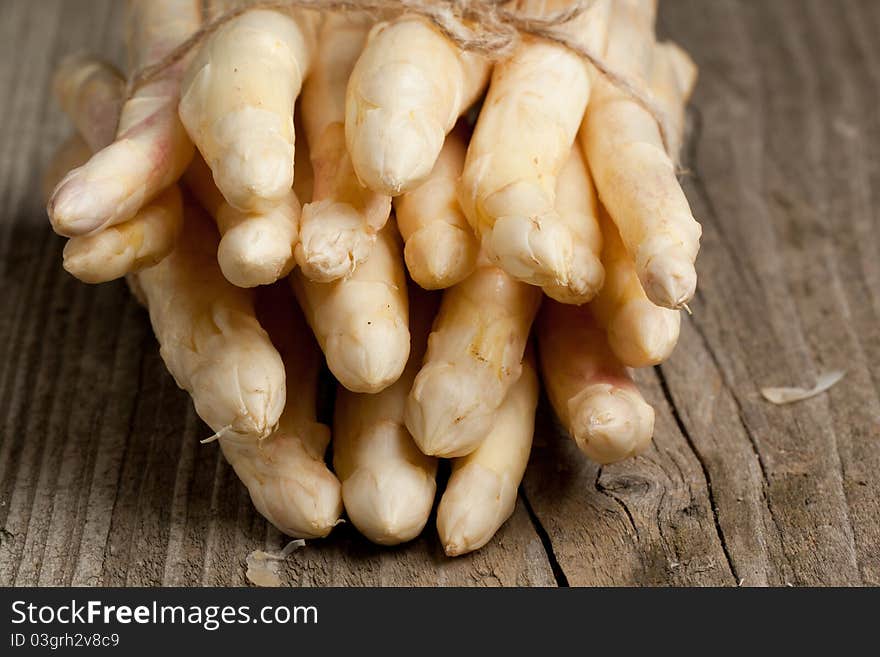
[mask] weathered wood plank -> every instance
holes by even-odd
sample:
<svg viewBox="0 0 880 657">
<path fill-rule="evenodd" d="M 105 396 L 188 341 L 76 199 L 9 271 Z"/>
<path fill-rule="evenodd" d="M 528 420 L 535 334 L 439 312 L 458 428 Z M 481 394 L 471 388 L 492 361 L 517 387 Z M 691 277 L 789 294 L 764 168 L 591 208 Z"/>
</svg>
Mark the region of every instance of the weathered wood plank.
<svg viewBox="0 0 880 657">
<path fill-rule="evenodd" d="M 818 158 L 827 227 L 815 258 L 802 247 L 795 252 L 794 271 L 828 283 L 811 291 L 807 280 L 799 306 L 817 362 L 825 367 L 838 363 L 849 370 L 848 385 L 829 394 L 827 423 L 839 456 L 842 481 L 860 574 L 864 584 L 880 585 L 880 438 L 880 246 L 876 205 L 878 147 L 880 134 L 877 112 L 869 108 L 880 91 L 876 68 L 880 62 L 880 53 L 862 25 L 842 7 L 815 3 L 809 5 L 809 32 L 807 37 L 833 56 L 816 61 L 820 100 L 824 107 L 825 120 L 818 125 L 827 143 L 835 146 Z M 850 62 L 858 62 L 851 75 L 840 75 Z M 837 30 L 822 30 L 826 22 L 842 26 Z M 876 2 L 868 6 L 874 13 L 876 27 Z"/>
<path fill-rule="evenodd" d="M 845 16 L 865 14 L 872 3 L 775 2 L 763 10 L 749 3 L 727 8 L 715 37 L 736 35 L 729 48 L 722 47 L 731 84 L 704 87 L 700 103 L 704 135 L 697 147 L 700 189 L 694 190 L 709 212 L 708 230 L 721 235 L 717 272 L 703 288 L 705 305 L 694 317 L 693 326 L 703 336 L 736 399 L 742 424 L 753 442 L 764 473 L 767 504 L 781 532 L 785 566 L 794 584 L 877 584 L 877 558 L 880 553 L 880 500 L 877 496 L 877 476 L 864 477 L 866 467 L 875 473 L 880 452 L 877 387 L 872 382 L 862 335 L 871 339 L 876 369 L 877 312 L 854 318 L 849 307 L 877 308 L 878 288 L 865 286 L 877 278 L 876 238 L 862 228 L 868 250 L 873 246 L 875 259 L 865 259 L 844 236 L 859 224 L 878 228 L 873 209 L 848 188 L 877 157 L 877 141 L 863 143 L 865 151 L 854 150 L 839 130 L 876 122 L 871 104 L 878 88 L 855 84 L 852 71 L 872 69 L 878 62 L 844 50 L 852 38 Z M 826 396 L 791 407 L 775 408 L 758 397 L 759 386 L 811 382 L 822 370 L 846 368 L 850 375 Z M 758 288 L 743 294 L 745 278 L 730 262 L 735 257 L 757 276 Z M 724 106 L 740 102 L 750 109 L 733 117 Z M 715 126 L 720 113 L 734 120 L 725 131 Z M 842 265 L 849 268 L 852 284 L 843 284 L 838 273 Z M 710 301 L 706 290 L 717 291 L 717 300 Z M 753 43 L 751 50 L 735 44 Z M 683 400 L 695 398 L 684 391 Z"/>
</svg>

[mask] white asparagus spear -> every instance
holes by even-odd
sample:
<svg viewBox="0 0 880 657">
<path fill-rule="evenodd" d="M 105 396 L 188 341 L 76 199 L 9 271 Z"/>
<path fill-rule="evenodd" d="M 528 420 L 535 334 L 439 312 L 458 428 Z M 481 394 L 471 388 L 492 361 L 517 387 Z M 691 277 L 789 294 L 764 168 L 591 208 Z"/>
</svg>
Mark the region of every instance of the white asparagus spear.
<svg viewBox="0 0 880 657">
<path fill-rule="evenodd" d="M 644 400 L 625 368 L 609 349 L 604 332 L 596 323 L 588 306 L 573 306 L 547 301 L 543 306 L 537 323 L 541 368 L 546 391 L 557 416 L 584 453 L 600 464 L 613 463 L 639 454 L 649 446 L 653 432 L 654 411 Z"/>
<path fill-rule="evenodd" d="M 376 393 L 394 383 L 403 371 L 409 355 L 410 341 L 408 318 L 407 286 L 396 228 L 391 221 L 380 233 L 368 259 L 359 266 L 350 277 L 329 283 L 309 281 L 298 268 L 290 277 L 298 300 L 327 360 L 328 367 L 343 386 L 355 392 Z"/>
<path fill-rule="evenodd" d="M 63 59 L 56 70 L 53 79 L 54 94 L 64 112 L 71 120 L 91 152 L 96 152 L 110 144 L 115 137 L 125 93 L 125 83 L 123 75 L 108 63 L 83 54 L 74 54 Z"/>
<path fill-rule="evenodd" d="M 680 311 L 658 306 L 648 299 L 639 281 L 634 262 L 621 241 L 616 227 L 604 209 L 599 213 L 604 241 L 602 260 L 606 272 L 605 283 L 591 305 L 596 320 L 606 331 L 609 345 L 621 362 L 630 367 L 644 367 L 659 364 L 670 356 L 678 340 L 680 328 Z"/>
<path fill-rule="evenodd" d="M 302 91 L 302 116 L 309 145 L 315 185 L 312 200 L 303 207 L 300 237 L 296 250 L 297 262 L 307 277 L 313 280 L 326 282 L 347 276 L 368 257 L 377 233 L 387 222 L 391 208 L 391 197 L 371 191 L 358 181 L 346 147 L 344 126 L 346 89 L 351 72 L 362 50 L 371 22 L 367 16 L 330 13 L 326 18 L 319 35 L 319 49 L 314 69 Z"/>
<path fill-rule="evenodd" d="M 648 299 L 638 278 L 635 263 L 622 242 L 618 230 L 603 208 L 600 213 L 600 221 L 605 239 L 601 258 L 606 269 L 605 284 L 591 305 L 596 318 L 606 331 L 610 347 L 623 364 L 632 367 L 644 367 L 658 364 L 670 356 L 678 340 L 680 328 L 680 312 L 656 305 Z M 656 44 L 652 64 L 651 89 L 663 104 L 671 131 L 669 135 L 673 152 L 677 152 L 683 136 L 684 106 L 695 79 L 696 71 L 694 64 L 684 52 L 672 43 Z"/>
<path fill-rule="evenodd" d="M 503 269 L 516 278 L 537 285 L 570 285 L 574 255 L 570 231 L 555 209 L 556 178 L 569 156 L 590 95 L 589 65 L 580 57 L 560 45 L 545 41 L 524 39 L 509 59 L 497 64 L 469 147 L 460 190 L 462 207 L 487 252 Z M 597 52 L 604 48 L 610 4 L 609 0 L 597 0 L 584 13 L 563 27 Z M 566 8 L 567 0 L 531 0 L 523 4 L 530 13 L 549 12 Z"/>
<path fill-rule="evenodd" d="M 393 196 L 411 190 L 428 176 L 441 150 L 445 136 L 453 127 L 457 119 L 479 96 L 487 81 L 490 65 L 483 57 L 462 51 L 424 19 L 407 15 L 390 22 L 375 26 L 350 78 L 347 95 L 345 127 L 348 150 L 359 179 L 373 190 Z"/>
<path fill-rule="evenodd" d="M 263 10 L 255 9 L 240 16 L 220 28 L 199 51 L 183 80 L 180 114 L 187 131 L 211 169 L 218 188 L 233 207 L 246 212 L 264 211 L 282 201 L 291 189 L 294 177 L 294 104 L 310 68 L 315 48 L 315 14 L 311 12 Z"/>
<path fill-rule="evenodd" d="M 137 213 L 134 218 L 88 235 L 72 237 L 64 248 L 64 269 L 86 283 L 106 282 L 156 264 L 173 249 L 182 225 L 182 206 L 179 189 L 173 184 Z M 86 163 L 94 150 L 104 147 L 113 140 L 124 93 L 122 79 L 112 67 L 100 61 L 82 55 L 66 59 L 55 74 L 53 84 L 59 102 L 82 136 L 69 142 L 56 157 L 56 161 L 44 179 L 44 186 L 50 190 L 70 171 Z"/>
<path fill-rule="evenodd" d="M 252 291 L 235 287 L 225 280 L 216 262 L 217 235 L 215 227 L 202 210 L 192 203 L 186 203 L 184 210 L 184 229 L 176 249 L 159 264 L 131 276 L 133 287 L 148 308 L 153 329 L 160 346 L 160 353 L 175 381 L 192 396 L 197 413 L 215 431 L 224 435 L 241 434 L 255 438 L 265 438 L 275 430 L 285 402 L 285 374 L 281 358 L 255 316 Z"/>
<path fill-rule="evenodd" d="M 454 460 L 452 473 L 437 511 L 437 529 L 447 556 L 456 556 L 484 547 L 514 511 L 519 485 L 525 472 L 532 444 L 539 387 L 532 356 L 528 355 L 524 361 L 521 376 L 513 385 L 493 418 L 491 430 L 481 444 L 468 455 Z"/>
<path fill-rule="evenodd" d="M 312 282 L 297 268 L 289 278 L 306 317 L 326 357 L 328 366 L 341 384 L 354 392 L 376 393 L 394 383 L 404 370 L 409 355 L 410 343 L 406 278 L 400 252 L 399 240 L 394 222 L 389 222 L 380 233 L 368 259 L 357 268 L 351 277 L 328 283 Z M 296 156 L 297 175 L 295 189 L 297 196 L 307 202 L 311 197 L 313 182 L 308 149 L 299 147 Z"/>
<path fill-rule="evenodd" d="M 407 427 L 423 453 L 446 457 L 463 456 L 474 450 L 487 435 L 494 416 L 510 387 L 520 376 L 522 358 L 533 319 L 542 297 L 539 289 L 514 280 L 494 266 L 481 266 L 464 281 L 444 292 L 440 310 L 434 324 L 423 366 L 416 378 L 407 402 L 405 419 Z"/>
<path fill-rule="evenodd" d="M 134 218 L 120 224 L 107 227 L 93 234 L 69 239 L 63 250 L 63 267 L 72 275 L 85 283 L 100 283 L 110 281 L 155 265 L 173 251 L 179 237 L 183 220 L 183 209 L 180 190 L 177 185 L 171 185 L 138 212 Z"/>
<path fill-rule="evenodd" d="M 632 97 L 606 80 L 598 78 L 580 135 L 601 200 L 617 226 L 624 245 L 635 261 L 637 273 L 647 296 L 656 304 L 670 308 L 679 308 L 693 296 L 696 285 L 694 263 L 699 247 L 701 230 L 678 183 L 673 160 L 667 152 L 655 117 Z M 637 79 L 648 81 L 653 69 L 655 0 L 620 0 L 615 2 L 606 57 L 611 65 Z M 686 95 L 693 79 L 679 90 Z M 673 145 L 680 141 L 671 135 Z M 696 71 L 691 65 L 691 78 Z"/>
<path fill-rule="evenodd" d="M 476 239 L 461 210 L 457 197 L 457 189 L 466 153 L 467 134 L 462 126 L 450 132 L 431 173 L 425 182 L 411 191 L 393 199 L 398 228 L 405 242 L 404 255 L 410 275 L 417 284 L 426 289 L 445 289 L 465 279 L 475 268 L 479 247 Z"/>
<path fill-rule="evenodd" d="M 192 156 L 193 148 L 177 116 L 180 78 L 186 59 L 172 66 L 152 81 L 140 87 L 124 105 L 114 142 L 94 155 L 86 164 L 70 172 L 57 186 L 47 206 L 54 231 L 66 236 L 84 235 L 131 219 L 139 210 L 180 177 Z M 133 71 L 156 62 L 195 31 L 201 23 L 197 0 L 128 0 L 128 35 L 130 67 Z"/>
<path fill-rule="evenodd" d="M 602 287 L 605 274 L 600 258 L 602 239 L 598 221 L 598 204 L 591 178 L 579 145 L 575 143 L 572 147 L 570 156 L 560 172 L 557 182 L 555 207 L 561 221 L 568 229 L 572 239 L 572 263 L 567 284 L 563 285 L 556 283 L 544 286 L 544 293 L 560 302 L 580 305 L 592 299 Z"/>
<path fill-rule="evenodd" d="M 248 489 L 256 509 L 284 534 L 299 538 L 316 538 L 326 536 L 337 523 L 342 511 L 341 485 L 324 463 L 324 453 L 330 440 L 330 429 L 316 420 L 316 394 L 320 364 L 320 352 L 287 285 L 282 283 L 257 290 L 257 318 L 269 334 L 284 363 L 286 375 L 286 403 L 276 431 L 261 441 L 249 436 L 222 435 L 219 441 L 224 455 Z"/>
<path fill-rule="evenodd" d="M 200 203 L 214 219 L 221 235 L 217 253 L 217 258 L 224 276 L 232 283 L 240 287 L 252 287 L 269 284 L 286 276 L 294 266 L 294 247 L 297 241 L 300 213 L 300 204 L 291 188 L 279 203 L 263 211 L 249 213 L 240 211 L 228 204 L 214 183 L 210 169 L 200 156 L 196 156 L 184 175 L 184 182 Z"/>
<path fill-rule="evenodd" d="M 437 303 L 437 297 L 413 288 L 410 294 L 412 346 L 409 361 L 403 375 L 391 386 L 376 394 L 355 394 L 340 386 L 337 396 L 334 423 L 334 467 L 342 482 L 343 497 L 348 517 L 363 535 L 375 543 L 391 545 L 414 539 L 424 528 L 433 505 L 436 488 L 436 460 L 421 453 L 404 425 L 404 410 L 407 396 L 420 366 Z"/>
<path fill-rule="evenodd" d="M 682 48 L 671 42 L 663 42 L 655 44 L 650 83 L 654 95 L 665 111 L 670 134 L 667 135 L 671 153 L 679 154 L 684 134 L 685 109 L 697 79 L 697 67 L 690 57 Z"/>
</svg>

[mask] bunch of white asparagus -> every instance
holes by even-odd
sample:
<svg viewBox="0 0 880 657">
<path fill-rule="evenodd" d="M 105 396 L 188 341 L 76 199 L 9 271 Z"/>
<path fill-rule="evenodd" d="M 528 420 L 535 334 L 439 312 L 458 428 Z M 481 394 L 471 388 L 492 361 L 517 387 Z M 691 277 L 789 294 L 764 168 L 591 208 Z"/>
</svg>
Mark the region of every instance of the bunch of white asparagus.
<svg viewBox="0 0 880 657">
<path fill-rule="evenodd" d="M 654 39 L 656 0 L 599 0 L 560 28 L 652 94 L 672 131 L 663 134 L 652 111 L 567 48 L 549 41 L 523 37 L 511 56 L 497 61 L 463 50 L 422 17 L 253 9 L 222 25 L 191 52 L 127 96 L 123 77 L 111 66 L 86 56 L 68 58 L 58 69 L 54 91 L 79 133 L 62 147 L 50 170 L 48 214 L 55 230 L 67 238 L 63 267 L 91 284 L 124 277 L 149 314 L 166 366 L 216 437 L 260 513 L 287 535 L 306 538 L 327 536 L 343 512 L 368 539 L 385 545 L 404 542 L 420 534 L 433 508 L 438 458 L 452 458 L 452 472 L 437 509 L 437 528 L 447 555 L 458 555 L 482 547 L 512 513 L 531 447 L 540 369 L 547 395 L 563 425 L 586 455 L 604 464 L 637 455 L 651 443 L 654 416 L 626 369 L 655 365 L 670 356 L 679 334 L 679 310 L 693 295 L 700 229 L 677 182 L 674 156 L 682 137 L 684 106 L 695 80 L 696 68 L 681 48 Z M 161 60 L 204 24 L 199 0 L 129 0 L 127 42 L 133 71 Z M 332 429 L 316 419 L 316 389 L 322 353 L 339 384 Z M 509 4 L 530 15 L 550 15 L 568 6 L 568 0 L 521 0 Z M 324 460 L 332 436 L 332 469 Z M 529 344 L 534 324 L 538 354 Z"/>
</svg>

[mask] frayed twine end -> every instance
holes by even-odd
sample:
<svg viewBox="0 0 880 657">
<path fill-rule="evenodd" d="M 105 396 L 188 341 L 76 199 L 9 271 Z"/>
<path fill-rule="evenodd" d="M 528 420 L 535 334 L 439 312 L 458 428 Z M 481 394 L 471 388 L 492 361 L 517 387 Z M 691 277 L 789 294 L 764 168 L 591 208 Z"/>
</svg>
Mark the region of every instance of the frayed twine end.
<svg viewBox="0 0 880 657">
<path fill-rule="evenodd" d="M 233 425 L 230 424 L 223 427 L 211 436 L 207 438 L 200 441 L 200 444 L 206 445 L 214 442 L 223 438 L 225 434 L 231 430 Z"/>
</svg>

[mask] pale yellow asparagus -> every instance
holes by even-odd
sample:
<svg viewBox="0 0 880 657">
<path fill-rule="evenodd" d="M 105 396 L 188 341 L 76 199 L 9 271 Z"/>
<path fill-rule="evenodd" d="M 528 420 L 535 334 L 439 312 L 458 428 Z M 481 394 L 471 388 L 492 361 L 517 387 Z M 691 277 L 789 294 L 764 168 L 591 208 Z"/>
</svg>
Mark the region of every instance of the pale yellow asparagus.
<svg viewBox="0 0 880 657">
<path fill-rule="evenodd" d="M 212 221 L 193 203 L 186 203 L 184 229 L 176 249 L 159 264 L 131 276 L 133 287 L 147 306 L 163 360 L 179 386 L 189 392 L 193 399 L 197 413 L 214 431 L 229 437 L 239 434 L 258 439 L 267 437 L 276 429 L 285 401 L 285 374 L 281 358 L 255 316 L 253 292 L 233 286 L 224 279 L 216 260 L 218 236 Z"/>
<path fill-rule="evenodd" d="M 631 367 L 643 367 L 658 364 L 670 356 L 678 340 L 681 319 L 678 311 L 655 305 L 646 295 L 639 280 L 634 260 L 621 241 L 618 230 L 604 209 L 601 210 L 600 221 L 605 239 L 602 256 L 606 271 L 605 285 L 592 303 L 593 314 L 606 331 L 609 344 L 622 363 Z M 663 106 L 671 132 L 667 136 L 674 152 L 678 150 L 683 134 L 684 106 L 697 71 L 688 56 L 673 43 L 656 44 L 652 61 L 651 89 Z"/>
<path fill-rule="evenodd" d="M 70 172 L 57 186 L 48 205 L 48 212 L 54 229 L 61 235 L 70 236 L 84 235 L 132 219 L 138 211 L 179 178 L 192 156 L 193 148 L 178 117 L 177 111 L 181 74 L 188 58 L 184 58 L 147 83 L 139 87 L 123 107 L 114 142 L 94 155 L 86 164 Z M 199 27 L 201 19 L 198 0 L 129 0 L 127 16 L 130 69 L 134 71 L 158 61 Z"/>
<path fill-rule="evenodd" d="M 580 147 L 576 142 L 572 147 L 570 156 L 560 172 L 557 181 L 555 207 L 561 222 L 567 226 L 572 239 L 572 261 L 569 278 L 565 285 L 555 283 L 544 286 L 544 293 L 562 303 L 582 304 L 594 298 L 603 285 L 605 273 L 600 259 L 602 236 L 598 221 L 598 204 L 590 175 Z"/>
<path fill-rule="evenodd" d="M 172 185 L 137 213 L 135 217 L 121 224 L 110 226 L 88 235 L 72 237 L 64 248 L 64 267 L 68 272 L 87 283 L 105 282 L 156 264 L 173 249 L 182 224 L 182 208 L 180 194 L 176 185 Z M 121 78 L 113 68 L 97 60 L 76 56 L 65 61 L 55 76 L 54 87 L 60 103 L 82 136 L 74 146 L 68 145 L 44 180 L 50 190 L 71 170 L 86 163 L 93 152 L 112 141 L 124 92 Z"/>
<path fill-rule="evenodd" d="M 462 51 L 425 20 L 414 16 L 406 15 L 393 21 L 379 24 L 371 31 L 367 44 L 352 73 L 347 90 L 345 129 L 347 146 L 356 172 L 362 182 L 375 191 L 394 196 L 413 189 L 429 175 L 440 152 L 446 135 L 453 127 L 457 119 L 480 95 L 488 77 L 490 65 L 482 56 Z"/>
<path fill-rule="evenodd" d="M 609 348 L 605 334 L 595 321 L 588 306 L 571 306 L 547 300 L 543 306 L 537 323 L 541 368 L 545 389 L 558 418 L 583 452 L 598 463 L 608 464 L 637 455 L 649 446 L 653 432 L 654 411 L 645 401 L 623 365 Z"/>
<path fill-rule="evenodd" d="M 644 367 L 659 364 L 670 356 L 677 342 L 680 328 L 680 311 L 658 306 L 648 299 L 638 278 L 634 262 L 621 241 L 616 227 L 603 209 L 599 214 L 604 242 L 602 258 L 606 273 L 605 283 L 591 305 L 596 320 L 605 329 L 610 347 L 622 363 L 630 367 Z"/>
<path fill-rule="evenodd" d="M 286 403 L 276 431 L 261 441 L 252 437 L 224 434 L 219 439 L 224 455 L 248 489 L 255 508 L 284 534 L 299 538 L 314 538 L 326 536 L 337 523 L 342 511 L 341 485 L 324 463 L 324 454 L 330 440 L 330 429 L 316 420 L 316 394 L 320 364 L 320 352 L 287 286 L 280 284 L 257 290 L 257 317 L 268 333 L 283 360 L 286 374 Z"/>
<path fill-rule="evenodd" d="M 359 265 L 350 277 L 327 283 L 311 281 L 297 268 L 291 278 L 298 299 L 308 321 L 326 357 L 328 366 L 339 382 L 353 392 L 376 393 L 393 384 L 403 372 L 410 351 L 410 336 L 408 328 L 408 306 L 406 280 L 395 226 L 391 221 L 379 234 L 368 259 Z"/>
<path fill-rule="evenodd" d="M 469 146 L 460 191 L 462 207 L 487 252 L 503 269 L 516 278 L 537 285 L 568 286 L 575 275 L 573 239 L 567 223 L 561 219 L 555 205 L 557 177 L 569 156 L 590 95 L 590 69 L 585 60 L 560 45 L 545 41 L 524 39 L 510 58 L 496 65 L 485 101 Z M 601 52 L 605 43 L 610 1 L 597 0 L 581 15 L 563 26 L 570 34 L 595 51 Z M 568 0 L 527 0 L 524 9 L 530 13 L 551 12 L 568 7 Z"/>
<path fill-rule="evenodd" d="M 221 234 L 217 255 L 220 267 L 227 280 L 240 287 L 252 287 L 269 284 L 286 276 L 294 267 L 294 248 L 297 240 L 300 214 L 300 204 L 291 188 L 279 203 L 263 211 L 243 212 L 234 208 L 227 202 L 215 185 L 210 169 L 200 156 L 196 156 L 184 175 L 184 181 L 200 203 L 214 219 Z"/>
<path fill-rule="evenodd" d="M 650 86 L 655 98 L 664 110 L 669 131 L 667 138 L 671 153 L 677 155 L 680 150 L 684 132 L 685 108 L 697 80 L 697 67 L 688 54 L 673 42 L 659 42 L 655 46 L 651 72 Z"/>
<path fill-rule="evenodd" d="M 355 268 L 368 257 L 377 233 L 387 222 L 391 208 L 391 197 L 373 191 L 362 185 L 357 178 L 345 144 L 345 107 L 346 89 L 351 72 L 362 50 L 371 22 L 368 17 L 357 15 L 329 14 L 319 32 L 319 47 L 313 72 L 304 86 L 302 96 L 302 115 L 315 179 L 312 200 L 303 207 L 299 242 L 296 248 L 297 262 L 307 277 L 313 280 L 327 282 L 350 275 Z"/>
<path fill-rule="evenodd" d="M 355 392 L 377 393 L 396 381 L 406 366 L 410 347 L 406 283 L 396 226 L 391 221 L 379 234 L 370 256 L 350 277 L 329 283 L 312 282 L 297 268 L 289 278 L 306 317 L 326 357 L 328 366 L 342 385 Z M 296 176 L 295 189 L 297 197 L 307 202 L 312 198 L 313 178 L 308 149 L 300 147 L 296 152 Z"/>
<path fill-rule="evenodd" d="M 481 444 L 470 455 L 453 460 L 453 469 L 437 511 L 437 528 L 446 555 L 457 556 L 484 547 L 514 511 L 519 486 L 527 466 L 533 438 L 539 386 L 532 357 L 527 357 L 523 364 L 521 377 L 513 385 L 493 418 L 491 429 Z"/>
<path fill-rule="evenodd" d="M 415 538 L 424 528 L 432 508 L 436 489 L 436 460 L 421 453 L 404 424 L 404 410 L 407 396 L 420 366 L 437 303 L 437 298 L 416 288 L 411 291 L 411 320 L 412 346 L 408 364 L 401 377 L 391 386 L 376 394 L 357 394 L 340 387 L 337 395 L 334 422 L 334 468 L 342 483 L 343 497 L 348 517 L 361 533 L 373 542 L 385 545 L 397 544 Z"/>
<path fill-rule="evenodd" d="M 293 184 L 295 135 L 293 121 L 294 104 L 310 68 L 315 48 L 315 15 L 309 12 L 264 10 L 252 10 L 219 28 L 203 46 L 187 71 L 183 81 L 180 114 L 187 131 L 211 169 L 217 186 L 231 206 L 246 212 L 264 211 L 284 200 Z"/>
<path fill-rule="evenodd" d="M 83 139 L 90 150 L 89 155 L 104 148 L 114 140 L 125 95 L 125 81 L 121 73 L 108 63 L 84 54 L 76 54 L 67 57 L 60 63 L 53 77 L 54 94 L 67 117 L 71 119 L 77 132 Z"/>
<path fill-rule="evenodd" d="M 701 230 L 677 181 L 674 160 L 666 150 L 656 118 L 629 94 L 602 78 L 598 78 L 580 135 L 601 200 L 617 226 L 624 245 L 634 259 L 638 275 L 647 296 L 657 305 L 678 309 L 693 296 L 696 285 L 696 273 L 693 264 L 698 252 Z M 643 83 L 649 83 L 653 68 L 655 0 L 621 0 L 614 3 L 606 59 L 616 69 Z M 680 93 L 686 96 L 692 85 L 693 78 L 680 87 Z M 675 145 L 681 141 L 674 137 L 670 141 Z M 690 66 L 690 77 L 696 73 Z"/>
<path fill-rule="evenodd" d="M 180 190 L 177 185 L 171 185 L 138 212 L 134 218 L 117 225 L 110 226 L 92 234 L 69 239 L 63 250 L 63 267 L 72 275 L 85 283 L 98 283 L 110 281 L 155 265 L 168 255 L 174 248 L 179 236 L 183 219 L 183 209 Z"/>
<path fill-rule="evenodd" d="M 466 152 L 467 134 L 463 127 L 455 129 L 447 135 L 444 145 L 429 176 L 419 187 L 393 199 L 398 228 L 405 242 L 404 256 L 410 275 L 417 284 L 426 289 L 445 289 L 465 279 L 474 270 L 479 250 L 479 245 L 459 205 L 457 190 Z"/>
<path fill-rule="evenodd" d="M 541 292 L 538 288 L 518 282 L 496 267 L 480 266 L 462 282 L 444 292 L 440 310 L 434 324 L 423 366 L 416 378 L 406 405 L 406 424 L 422 453 L 446 457 L 463 456 L 476 449 L 489 431 L 494 416 L 510 387 L 520 376 L 522 358 L 534 316 L 540 302 Z"/>
</svg>

